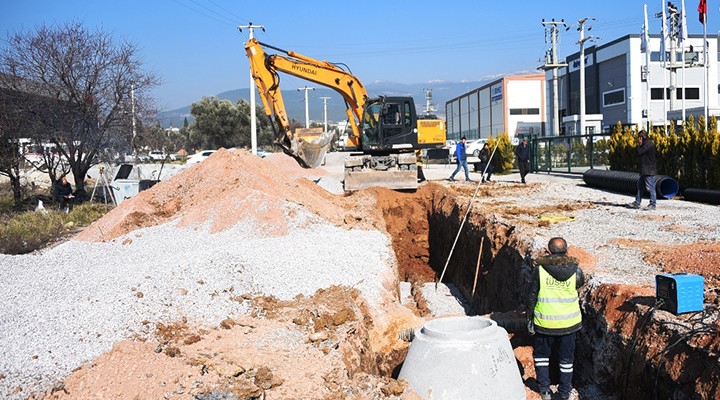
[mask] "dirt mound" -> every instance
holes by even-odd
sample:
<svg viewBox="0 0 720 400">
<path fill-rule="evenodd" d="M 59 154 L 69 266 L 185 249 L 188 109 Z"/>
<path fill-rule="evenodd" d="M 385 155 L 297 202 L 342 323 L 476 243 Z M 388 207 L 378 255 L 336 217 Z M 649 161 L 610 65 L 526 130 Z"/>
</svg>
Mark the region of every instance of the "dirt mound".
<svg viewBox="0 0 720 400">
<path fill-rule="evenodd" d="M 297 204 L 339 226 L 353 227 L 363 223 L 364 218 L 354 218 L 348 210 L 354 209 L 351 201 L 341 196 L 331 194 L 316 185 L 311 179 L 328 173 L 321 170 L 304 170 L 290 157 L 280 154 L 259 158 L 244 150 L 232 151 L 221 149 L 206 160 L 182 172 L 127 200 L 77 236 L 75 240 L 102 241 L 113 239 L 136 229 L 157 225 L 177 219 L 181 227 L 197 227 L 209 225 L 211 232 L 219 232 L 230 228 L 242 220 L 252 220 L 256 225 L 259 235 L 283 235 L 288 229 L 286 216 L 288 203 Z"/>
<path fill-rule="evenodd" d="M 223 321 L 216 329 L 198 330 L 181 321 L 171 324 L 158 324 L 154 339 L 146 341 L 124 341 L 89 364 L 77 370 L 44 398 L 51 399 L 108 398 L 198 399 L 231 398 L 249 399 L 264 398 L 306 398 L 310 395 L 318 399 L 417 398 L 404 384 L 388 377 L 378 376 L 376 354 L 369 344 L 369 330 L 373 324 L 356 289 L 334 286 L 307 297 L 300 296 L 292 301 L 280 301 L 271 297 L 245 295 L 237 300 L 247 302 L 253 311 L 250 315 Z"/>
</svg>

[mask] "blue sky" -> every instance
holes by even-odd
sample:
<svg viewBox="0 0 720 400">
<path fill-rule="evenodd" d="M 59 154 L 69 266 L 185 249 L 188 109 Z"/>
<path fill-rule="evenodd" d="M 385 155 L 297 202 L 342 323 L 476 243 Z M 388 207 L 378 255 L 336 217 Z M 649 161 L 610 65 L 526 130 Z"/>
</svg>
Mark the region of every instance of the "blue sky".
<svg viewBox="0 0 720 400">
<path fill-rule="evenodd" d="M 164 83 L 152 92 L 162 110 L 176 108 L 224 91 L 249 87 L 248 63 L 243 47 L 249 32 L 238 32 L 236 26 L 251 23 L 265 26 L 266 32 L 256 30 L 256 37 L 261 41 L 314 58 L 345 63 L 365 83 L 381 80 L 402 83 L 422 83 L 436 80 L 453 81 L 477 81 L 497 74 L 535 70 L 546 49 L 541 19 L 564 19 L 572 28 L 562 32 L 559 50 L 561 58 L 578 50 L 576 24 L 581 17 L 595 17 L 590 34 L 600 38 L 599 43 L 608 42 L 629 33 L 640 33 L 644 1 L 624 0 L 590 1 L 565 0 L 523 1 L 377 1 L 355 2 L 340 1 L 204 0 L 61 0 L 4 0 L 0 17 L 0 50 L 4 47 L 6 34 L 29 29 L 44 23 L 49 25 L 78 20 L 91 28 L 102 28 L 115 36 L 138 44 L 145 67 L 155 72 Z M 689 34 L 702 34 L 697 12 L 698 0 L 686 1 Z M 708 2 L 708 34 L 717 34 L 720 24 L 717 0 Z M 661 9 L 661 0 L 648 3 L 651 33 L 660 33 L 660 21 L 652 16 Z M 307 82 L 287 78 L 285 89 L 304 86 Z"/>
</svg>

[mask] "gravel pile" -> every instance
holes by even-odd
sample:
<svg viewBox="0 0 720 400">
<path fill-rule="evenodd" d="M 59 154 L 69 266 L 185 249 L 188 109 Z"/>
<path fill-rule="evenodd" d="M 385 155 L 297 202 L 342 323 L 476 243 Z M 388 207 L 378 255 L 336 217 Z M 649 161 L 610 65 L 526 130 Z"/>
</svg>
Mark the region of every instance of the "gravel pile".
<svg viewBox="0 0 720 400">
<path fill-rule="evenodd" d="M 223 319 L 245 312 L 243 303 L 231 299 L 241 294 L 260 292 L 289 300 L 297 294 L 312 295 L 317 289 L 337 285 L 356 286 L 370 302 L 381 298 L 382 280 L 387 277 L 394 259 L 388 239 L 378 231 L 340 229 L 294 205 L 285 204 L 286 216 L 292 228 L 285 237 L 257 237 L 257 229 L 248 222 L 241 222 L 231 229 L 212 235 L 206 229 L 178 228 L 174 222 L 135 231 L 109 242 L 95 243 L 71 241 L 36 255 L 16 256 L 0 255 L 0 353 L 4 355 L 0 360 L 0 398 L 23 399 L 32 391 L 48 387 L 80 365 L 110 349 L 116 341 L 153 331 L 153 324 L 143 325 L 143 321 L 175 321 L 185 316 L 189 322 L 204 326 L 218 325 Z"/>
</svg>

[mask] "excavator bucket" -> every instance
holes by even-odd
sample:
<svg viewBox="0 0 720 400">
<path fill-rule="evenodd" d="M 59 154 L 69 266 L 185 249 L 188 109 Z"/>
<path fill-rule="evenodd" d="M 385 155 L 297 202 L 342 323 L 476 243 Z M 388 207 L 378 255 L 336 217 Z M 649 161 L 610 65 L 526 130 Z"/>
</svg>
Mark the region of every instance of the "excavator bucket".
<svg viewBox="0 0 720 400">
<path fill-rule="evenodd" d="M 332 132 L 325 132 L 310 141 L 306 140 L 309 138 L 296 135 L 293 140 L 293 147 L 296 151 L 295 156 L 304 162 L 307 167 L 311 168 L 315 168 L 321 165 L 330 146 L 333 136 Z"/>
</svg>

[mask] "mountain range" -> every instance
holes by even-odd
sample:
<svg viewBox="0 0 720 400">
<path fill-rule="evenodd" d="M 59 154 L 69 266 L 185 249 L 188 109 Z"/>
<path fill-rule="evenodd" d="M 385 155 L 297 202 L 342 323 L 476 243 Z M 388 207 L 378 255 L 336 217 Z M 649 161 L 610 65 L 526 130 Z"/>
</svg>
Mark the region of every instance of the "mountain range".
<svg viewBox="0 0 720 400">
<path fill-rule="evenodd" d="M 366 84 L 365 88 L 370 97 L 382 95 L 393 96 L 413 96 L 418 113 L 424 113 L 427 103 L 424 89 L 430 89 L 432 93 L 431 105 L 436 108 L 434 113 L 441 118 L 445 118 L 445 103 L 450 100 L 501 77 L 493 76 L 485 80 L 477 81 L 458 82 L 436 81 L 427 83 L 407 84 L 380 81 Z M 333 90 L 319 86 L 308 92 L 309 108 L 308 110 L 310 121 L 324 122 L 324 103 L 321 97 L 330 97 L 327 101 L 327 116 L 328 122 L 335 122 L 347 120 L 345 104 L 342 97 Z M 288 116 L 299 121 L 305 121 L 305 95 L 303 91 L 297 90 L 282 90 Z M 193 120 L 190 110 L 191 104 L 177 109 L 162 111 L 158 115 L 163 127 L 182 127 L 186 117 L 191 124 Z M 217 94 L 216 97 L 236 102 L 242 99 L 249 101 L 249 90 L 245 88 L 227 91 Z M 261 99 L 256 94 L 256 103 L 261 106 Z"/>
</svg>

